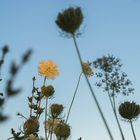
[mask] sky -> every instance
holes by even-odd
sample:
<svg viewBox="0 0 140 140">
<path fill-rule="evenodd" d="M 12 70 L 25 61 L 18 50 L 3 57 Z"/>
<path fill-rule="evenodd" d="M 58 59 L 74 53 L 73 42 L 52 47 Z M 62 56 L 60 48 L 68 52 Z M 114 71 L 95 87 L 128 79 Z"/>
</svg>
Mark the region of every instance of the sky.
<svg viewBox="0 0 140 140">
<path fill-rule="evenodd" d="M 73 42 L 71 39 L 64 38 L 60 35 L 60 31 L 56 25 L 55 22 L 58 12 L 70 6 L 81 6 L 84 14 L 84 21 L 81 30 L 83 34 L 77 40 L 82 57 L 84 61 L 92 61 L 104 55 L 111 54 L 121 59 L 123 64 L 123 69 L 128 75 L 132 82 L 135 89 L 135 94 L 128 97 L 126 97 L 119 95 L 117 99 L 118 106 L 123 101 L 127 100 L 131 101 L 135 101 L 140 104 L 140 88 L 139 84 L 140 74 L 139 75 L 140 67 L 140 63 L 138 62 L 140 58 L 140 8 L 140 0 L 134 0 L 89 0 L 85 1 L 79 0 L 36 0 L 0 0 L 0 47 L 3 47 L 6 43 L 10 48 L 10 52 L 7 56 L 2 72 L 4 78 L 3 82 L 5 82 L 8 75 L 9 64 L 12 60 L 16 60 L 19 64 L 21 55 L 29 48 L 33 48 L 33 54 L 30 61 L 21 71 L 19 76 L 16 79 L 15 86 L 19 86 L 23 88 L 23 92 L 19 95 L 10 99 L 8 99 L 5 105 L 5 113 L 11 116 L 8 121 L 0 125 L 0 140 L 5 140 L 10 136 L 10 130 L 12 127 L 17 131 L 24 122 L 24 120 L 15 115 L 18 112 L 22 112 L 27 118 L 29 114 L 27 100 L 27 96 L 31 96 L 32 84 L 32 77 L 36 75 L 37 82 L 36 84 L 40 87 L 43 82 L 43 78 L 38 75 L 38 65 L 41 60 L 46 60 L 51 59 L 57 64 L 60 70 L 60 76 L 52 81 L 50 80 L 46 82 L 55 86 L 55 98 L 50 101 L 50 103 L 59 103 L 65 105 L 64 116 L 66 116 L 67 112 L 77 81 L 79 75 L 81 71 L 80 66 Z M 72 129 L 70 140 L 77 140 L 80 136 L 84 140 L 109 140 L 109 138 L 102 121 L 83 76 L 82 77 L 75 101 L 71 113 L 69 120 L 69 123 Z M 94 76 L 90 80 L 97 97 L 99 101 L 115 140 L 121 140 L 121 139 L 107 96 L 104 94 L 94 86 Z M 127 140 L 132 140 L 133 138 L 129 124 L 121 120 L 121 117 L 119 116 L 123 130 Z M 140 129 L 140 118 L 134 124 L 137 138 L 140 139 L 139 131 Z M 41 126 L 41 135 L 44 136 L 43 126 Z M 41 122 L 44 121 L 42 116 Z"/>
</svg>

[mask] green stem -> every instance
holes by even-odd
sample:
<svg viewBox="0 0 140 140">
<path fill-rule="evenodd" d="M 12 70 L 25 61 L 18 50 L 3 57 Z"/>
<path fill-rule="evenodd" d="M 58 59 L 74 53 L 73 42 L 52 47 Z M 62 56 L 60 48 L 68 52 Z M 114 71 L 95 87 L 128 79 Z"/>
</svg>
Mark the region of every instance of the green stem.
<svg viewBox="0 0 140 140">
<path fill-rule="evenodd" d="M 107 83 L 107 80 L 108 80 L 106 74 L 105 73 L 106 85 L 108 90 L 107 89 L 108 97 L 122 138 L 122 140 L 125 140 L 125 138 L 120 123 L 119 123 L 119 119 L 118 120 L 117 113 L 116 112 L 115 98 L 114 98 L 114 93 L 113 93 L 113 103 L 110 95 L 109 88 L 108 88 L 108 83 Z M 114 92 L 114 91 L 113 92 Z"/>
<path fill-rule="evenodd" d="M 43 85 L 45 86 L 46 78 L 45 76 L 44 79 Z"/>
<path fill-rule="evenodd" d="M 52 126 L 50 134 L 50 140 L 52 140 L 52 135 L 54 127 L 53 128 L 54 124 L 54 117 L 53 119 Z"/>
<path fill-rule="evenodd" d="M 85 79 L 90 90 L 93 98 L 95 102 L 97 107 L 102 119 L 106 129 L 108 133 L 111 140 L 115 140 L 114 139 L 112 135 L 106 120 L 100 106 L 95 94 L 90 83 L 88 78 L 86 74 L 84 72 Z M 82 64 L 82 60 L 78 47 L 76 40 L 75 35 L 71 36 L 73 37 L 73 39 L 75 46 L 78 57 L 81 65 L 82 71 L 83 69 Z"/>
<path fill-rule="evenodd" d="M 134 140 L 136 140 L 136 137 L 133 126 L 132 121 L 130 119 L 130 123 L 132 131 L 134 138 Z"/>
<path fill-rule="evenodd" d="M 47 133 L 46 123 L 47 119 L 47 110 L 48 102 L 48 98 L 46 98 L 46 102 L 45 111 L 45 140 L 48 140 Z"/>
<path fill-rule="evenodd" d="M 113 98 L 112 96 L 113 100 L 114 106 L 114 114 L 119 128 L 122 138 L 122 140 L 125 140 L 125 138 L 120 124 L 119 121 L 116 110 L 115 98 L 113 94 Z"/>
<path fill-rule="evenodd" d="M 79 76 L 78 80 L 74 93 L 70 106 L 68 112 L 66 119 L 66 123 L 67 123 L 70 113 L 74 100 L 77 92 L 80 81 L 81 77 L 83 73 L 82 71 Z"/>
</svg>

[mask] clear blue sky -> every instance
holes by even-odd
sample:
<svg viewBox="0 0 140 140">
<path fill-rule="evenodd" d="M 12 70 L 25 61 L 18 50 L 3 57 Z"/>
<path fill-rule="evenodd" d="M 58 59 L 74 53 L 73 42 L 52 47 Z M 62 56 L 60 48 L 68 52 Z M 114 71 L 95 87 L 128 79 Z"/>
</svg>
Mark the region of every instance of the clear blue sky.
<svg viewBox="0 0 140 140">
<path fill-rule="evenodd" d="M 80 66 L 74 47 L 72 40 L 60 37 L 59 30 L 55 24 L 55 20 L 58 12 L 70 6 L 81 6 L 83 10 L 85 18 L 83 26 L 84 30 L 83 36 L 77 40 L 84 61 L 93 60 L 107 54 L 112 54 L 121 59 L 124 65 L 123 70 L 128 74 L 134 85 L 135 91 L 135 95 L 127 97 L 128 98 L 120 96 L 117 99 L 118 103 L 125 100 L 134 100 L 140 104 L 140 88 L 139 84 L 140 74 L 139 75 L 140 67 L 139 59 L 140 60 L 140 0 L 90 0 L 86 1 L 78 0 L 25 0 L 0 0 L 0 46 L 7 44 L 10 46 L 10 52 L 7 56 L 7 61 L 3 70 L 3 77 L 7 77 L 7 70 L 9 62 L 13 59 L 16 59 L 19 63 L 19 59 L 23 52 L 30 48 L 34 49 L 34 53 L 30 62 L 25 66 L 20 75 L 16 80 L 16 86 L 22 86 L 24 90 L 20 95 L 12 99 L 9 99 L 6 105 L 5 113 L 11 115 L 10 120 L 0 126 L 0 140 L 5 140 L 10 134 L 11 127 L 14 127 L 17 131 L 24 121 L 16 116 L 16 113 L 20 111 L 27 116 L 29 112 L 27 102 L 27 96 L 30 96 L 32 88 L 32 77 L 35 76 L 38 80 L 37 84 L 41 86 L 43 79 L 37 74 L 37 68 L 41 59 L 51 59 L 55 61 L 59 67 L 61 74 L 55 81 L 48 81 L 49 84 L 53 84 L 56 90 L 55 97 L 50 103 L 62 103 L 66 107 L 64 113 L 65 115 L 70 103 L 80 70 Z M 81 137 L 85 140 L 109 140 L 108 136 L 97 109 L 92 99 L 83 77 L 76 98 L 70 117 L 69 123 L 72 127 L 72 134 L 71 139 L 76 140 Z M 115 140 L 121 140 L 112 112 L 108 102 L 108 98 L 100 91 L 95 88 L 94 89 L 100 102 L 110 127 L 115 138 Z M 130 129 L 129 124 L 122 122 L 122 127 L 124 128 L 125 136 L 127 136 L 127 140 L 132 140 L 133 138 Z M 139 131 L 140 129 L 140 119 L 138 119 L 136 123 L 134 123 L 135 128 L 138 139 L 140 139 Z M 94 81 L 94 77 L 90 79 L 92 84 Z M 41 133 L 43 136 L 43 127 Z M 43 122 L 43 117 L 41 121 Z"/>
</svg>

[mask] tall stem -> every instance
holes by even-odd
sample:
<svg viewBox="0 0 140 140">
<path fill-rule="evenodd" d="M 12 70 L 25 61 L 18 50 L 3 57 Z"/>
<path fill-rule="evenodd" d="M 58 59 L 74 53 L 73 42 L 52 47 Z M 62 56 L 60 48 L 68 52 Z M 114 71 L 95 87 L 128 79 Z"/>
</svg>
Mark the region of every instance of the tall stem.
<svg viewBox="0 0 140 140">
<path fill-rule="evenodd" d="M 134 138 L 134 140 L 136 140 L 136 137 L 133 126 L 132 121 L 130 119 L 130 123 L 132 131 Z"/>
<path fill-rule="evenodd" d="M 48 105 L 48 98 L 46 98 L 45 113 L 45 140 L 48 140 L 47 133 L 46 123 L 47 119 L 47 111 L 48 107 L 47 109 Z M 45 86 L 46 81 L 46 77 L 44 77 L 43 87 L 44 86 Z"/>
<path fill-rule="evenodd" d="M 122 138 L 122 140 L 125 140 L 125 138 L 120 123 L 119 123 L 119 120 L 117 116 L 117 113 L 116 112 L 115 98 L 114 98 L 114 93 L 113 93 L 113 97 L 112 98 L 113 98 L 113 103 L 110 95 L 110 92 L 109 91 L 108 83 L 107 83 L 108 79 L 107 79 L 107 76 L 105 72 L 106 86 L 107 88 L 108 97 Z M 113 92 L 114 92 L 114 91 Z"/>
<path fill-rule="evenodd" d="M 54 127 L 54 117 L 53 119 L 52 126 L 50 134 L 50 140 L 52 140 L 52 136 Z"/>
<path fill-rule="evenodd" d="M 126 140 L 125 139 L 121 126 L 117 115 L 116 108 L 115 98 L 113 94 L 113 98 L 112 96 L 113 100 L 114 107 L 113 110 L 117 123 L 121 134 L 122 140 Z"/>
<path fill-rule="evenodd" d="M 48 140 L 47 133 L 46 120 L 47 122 L 47 110 L 48 102 L 48 98 L 46 98 L 46 102 L 45 111 L 45 140 Z"/>
<path fill-rule="evenodd" d="M 111 140 L 115 140 L 114 139 L 112 135 L 106 120 L 100 106 L 95 94 L 90 83 L 88 78 L 86 74 L 84 72 L 85 79 L 90 90 L 93 98 L 95 102 L 97 107 L 102 119 L 106 129 L 108 133 Z M 73 37 L 73 39 L 75 46 L 78 57 L 81 65 L 82 70 L 83 70 L 82 63 L 82 58 L 80 54 L 76 40 L 75 35 L 71 36 Z"/>
<path fill-rule="evenodd" d="M 79 76 L 78 80 L 74 93 L 70 106 L 68 112 L 66 119 L 66 123 L 67 123 L 70 113 L 74 100 L 77 92 L 80 81 L 81 77 L 83 72 L 81 72 Z"/>
</svg>

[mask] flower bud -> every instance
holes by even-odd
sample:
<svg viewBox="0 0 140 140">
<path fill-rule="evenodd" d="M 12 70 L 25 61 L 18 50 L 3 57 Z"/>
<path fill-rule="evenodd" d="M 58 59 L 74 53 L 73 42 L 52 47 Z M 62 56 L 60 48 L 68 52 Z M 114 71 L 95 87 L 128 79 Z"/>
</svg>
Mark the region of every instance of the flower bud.
<svg viewBox="0 0 140 140">
<path fill-rule="evenodd" d="M 50 108 L 50 111 L 52 118 L 57 118 L 62 112 L 64 107 L 62 106 L 64 105 L 56 104 L 52 104 Z"/>
<path fill-rule="evenodd" d="M 48 98 L 48 97 L 52 97 L 55 91 L 53 86 L 51 85 L 47 86 L 46 88 L 46 86 L 42 86 L 41 91 L 44 96 Z"/>
</svg>

